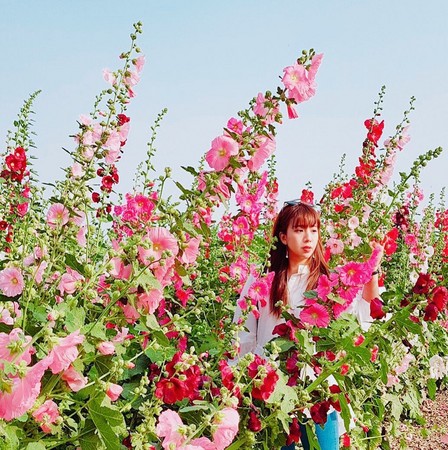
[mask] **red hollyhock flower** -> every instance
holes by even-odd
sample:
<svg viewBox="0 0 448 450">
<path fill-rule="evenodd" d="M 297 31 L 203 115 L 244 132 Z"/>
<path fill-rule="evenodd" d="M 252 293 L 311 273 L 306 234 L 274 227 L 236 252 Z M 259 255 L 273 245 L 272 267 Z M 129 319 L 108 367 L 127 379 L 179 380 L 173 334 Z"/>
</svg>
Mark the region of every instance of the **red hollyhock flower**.
<svg viewBox="0 0 448 450">
<path fill-rule="evenodd" d="M 276 334 L 282 337 L 286 337 L 286 338 L 295 342 L 297 342 L 297 337 L 296 339 L 295 333 L 299 328 L 292 323 L 290 319 L 286 322 L 275 326 L 272 332 L 273 335 Z"/>
<path fill-rule="evenodd" d="M 371 362 L 375 362 L 377 358 L 379 350 L 378 344 L 377 346 L 376 344 L 372 347 L 371 352 L 371 356 L 370 360 Z"/>
<path fill-rule="evenodd" d="M 327 414 L 330 407 L 331 406 L 329 401 L 324 401 L 314 404 L 310 409 L 310 411 L 311 417 L 316 424 L 320 424 L 322 425 L 326 423 L 327 419 Z"/>
<path fill-rule="evenodd" d="M 397 228 L 393 228 L 392 230 L 387 233 L 382 243 L 384 247 L 384 253 L 388 256 L 394 254 L 397 249 L 397 242 L 396 242 L 398 237 L 399 231 Z"/>
<path fill-rule="evenodd" d="M 351 366 L 347 364 L 343 364 L 341 367 L 340 372 L 341 375 L 346 375 L 349 371 L 350 367 Z"/>
<path fill-rule="evenodd" d="M 429 274 L 425 274 L 421 273 L 418 278 L 413 288 L 413 292 L 417 294 L 427 294 L 435 283 L 434 282 L 431 278 Z"/>
<path fill-rule="evenodd" d="M 314 194 L 313 192 L 309 190 L 303 189 L 302 192 L 300 199 L 302 202 L 310 204 L 314 204 Z"/>
<path fill-rule="evenodd" d="M 345 448 L 349 448 L 351 445 L 351 440 L 350 436 L 346 433 L 344 433 L 341 437 L 342 442 L 342 446 Z"/>
<path fill-rule="evenodd" d="M 431 303 L 426 306 L 425 311 L 424 320 L 427 321 L 435 321 L 438 315 L 439 311 L 437 307 L 434 303 Z"/>
<path fill-rule="evenodd" d="M 121 126 L 124 124 L 129 122 L 130 120 L 130 118 L 124 114 L 118 114 L 117 117 L 118 121 L 118 125 Z"/>
<path fill-rule="evenodd" d="M 266 370 L 266 374 L 262 380 L 262 383 L 260 387 L 253 387 L 251 392 L 252 398 L 266 401 L 270 396 L 274 390 L 279 377 L 274 368 L 272 368 L 268 363 L 267 365 L 265 360 L 258 355 L 255 355 L 253 361 L 249 364 L 248 369 L 248 373 L 249 377 L 253 379 L 258 376 L 259 368 L 260 366 L 264 366 Z"/>
<path fill-rule="evenodd" d="M 340 388 L 337 384 L 332 384 L 334 385 L 329 386 L 329 389 L 332 394 L 337 394 L 342 392 Z"/>
<path fill-rule="evenodd" d="M 225 387 L 231 391 L 232 390 L 234 386 L 234 381 L 233 383 L 234 376 L 233 372 L 231 368 L 225 360 L 220 360 L 218 364 L 219 369 L 221 373 L 222 382 L 224 387 Z"/>
<path fill-rule="evenodd" d="M 250 431 L 257 432 L 261 430 L 262 426 L 261 422 L 258 416 L 255 411 L 251 411 L 250 410 L 249 415 L 248 427 Z"/>
<path fill-rule="evenodd" d="M 291 374 L 299 371 L 299 368 L 297 367 L 298 357 L 298 351 L 294 351 L 287 359 L 285 365 L 287 372 Z"/>
<path fill-rule="evenodd" d="M 286 445 L 288 446 L 293 443 L 298 443 L 300 439 L 301 435 L 300 424 L 299 426 L 298 418 L 294 417 L 290 425 L 290 432 L 287 438 Z"/>
<path fill-rule="evenodd" d="M 384 310 L 383 309 L 383 303 L 379 298 L 375 298 L 371 300 L 370 305 L 370 314 L 373 319 L 382 319 L 386 314 Z"/>
<path fill-rule="evenodd" d="M 376 119 L 367 119 L 364 123 L 365 126 L 369 131 L 367 135 L 367 139 L 372 142 L 376 147 L 378 142 L 378 141 L 381 137 L 383 132 L 384 126 L 384 120 L 379 123 Z"/>
<path fill-rule="evenodd" d="M 434 303 L 437 307 L 440 312 L 441 311 L 446 308 L 448 301 L 448 291 L 446 287 L 442 286 L 438 286 L 432 291 L 432 295 L 431 302 Z"/>
<path fill-rule="evenodd" d="M 174 377 L 167 379 L 162 379 L 156 383 L 156 387 L 155 394 L 157 398 L 161 399 L 164 403 L 168 404 L 172 404 L 182 400 L 186 397 L 186 390 L 184 382 Z"/>
</svg>

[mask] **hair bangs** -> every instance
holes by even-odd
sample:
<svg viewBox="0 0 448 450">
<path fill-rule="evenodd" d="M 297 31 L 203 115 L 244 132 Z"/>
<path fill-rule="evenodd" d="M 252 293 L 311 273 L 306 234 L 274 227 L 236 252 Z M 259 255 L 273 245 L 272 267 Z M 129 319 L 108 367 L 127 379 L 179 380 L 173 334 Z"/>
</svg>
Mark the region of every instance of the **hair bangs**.
<svg viewBox="0 0 448 450">
<path fill-rule="evenodd" d="M 314 208 L 308 205 L 300 204 L 293 208 L 290 223 L 295 227 L 309 228 L 310 227 L 316 227 L 320 228 L 320 215 L 318 211 Z"/>
</svg>

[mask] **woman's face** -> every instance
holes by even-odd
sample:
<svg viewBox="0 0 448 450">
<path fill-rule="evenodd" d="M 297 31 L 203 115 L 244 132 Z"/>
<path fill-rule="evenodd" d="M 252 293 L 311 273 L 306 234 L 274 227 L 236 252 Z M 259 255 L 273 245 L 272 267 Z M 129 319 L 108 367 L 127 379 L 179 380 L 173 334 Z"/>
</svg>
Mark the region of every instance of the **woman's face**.
<svg viewBox="0 0 448 450">
<path fill-rule="evenodd" d="M 302 264 L 307 263 L 308 259 L 312 257 L 319 241 L 319 230 L 317 225 L 315 226 L 307 227 L 290 224 L 287 229 L 286 233 L 280 233 L 280 239 L 283 244 L 287 246 L 288 252 L 288 257 L 291 262 Z"/>
</svg>

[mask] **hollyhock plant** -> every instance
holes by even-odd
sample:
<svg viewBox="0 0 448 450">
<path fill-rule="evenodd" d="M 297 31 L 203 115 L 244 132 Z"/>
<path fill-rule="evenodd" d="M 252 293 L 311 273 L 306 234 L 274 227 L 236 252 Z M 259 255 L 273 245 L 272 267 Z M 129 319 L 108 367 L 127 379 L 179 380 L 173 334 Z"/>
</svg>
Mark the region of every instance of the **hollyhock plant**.
<svg viewBox="0 0 448 450">
<path fill-rule="evenodd" d="M 391 188 L 390 180 L 409 139 L 407 130 L 412 105 L 380 149 L 380 140 L 390 125 L 382 115 L 382 91 L 372 116 L 366 120 L 363 143 L 351 174 L 337 173 L 319 197 L 308 182 L 297 197 L 321 210 L 321 229 L 328 274 L 321 276 L 312 290 L 306 292 L 298 314 L 286 307 L 270 341 L 261 349 L 245 327 L 266 312 L 273 273 L 269 269 L 269 253 L 273 245 L 272 226 L 281 203 L 274 159 L 278 129 L 285 117 L 296 118 L 301 103 L 315 95 L 317 74 L 323 56 L 307 50 L 283 70 L 282 85 L 256 95 L 246 108 L 228 120 L 198 165 L 182 167 L 193 177 L 189 187 L 173 179 L 170 167 L 159 174 L 153 165 L 156 135 L 166 110 L 156 117 L 145 158 L 136 171 L 133 188 L 127 193 L 120 192 L 131 124 L 138 123 L 128 112 L 129 103 L 135 101 L 145 59 L 135 42 L 142 24 L 134 24 L 130 49 L 119 54 L 121 68 L 104 70 L 104 89 L 97 95 L 92 112 L 78 116 L 68 164 L 48 194 L 33 165 L 35 147 L 30 129 L 35 92 L 23 105 L 0 157 L 0 370 L 0 395 L 1 439 L 9 449 L 35 444 L 60 450 L 68 448 L 133 448 L 194 450 L 234 448 L 278 448 L 300 440 L 300 423 L 306 423 L 308 410 L 313 418 L 306 426 L 311 442 L 315 437 L 314 421 L 324 423 L 332 406 L 348 425 L 356 414 L 356 427 L 350 431 L 354 445 L 365 446 L 367 423 L 371 449 L 392 434 L 401 420 L 419 416 L 418 407 L 426 391 L 432 397 L 436 390 L 434 373 L 440 374 L 448 352 L 446 274 L 448 255 L 448 216 L 445 205 L 434 206 L 433 196 L 423 195 L 417 183 L 421 168 L 440 154 L 440 148 L 426 152 Z M 379 278 L 380 295 L 369 303 L 362 298 L 365 285 Z M 166 195 L 168 183 L 179 189 L 177 194 Z M 238 303 L 242 315 L 232 320 Z"/>
</svg>

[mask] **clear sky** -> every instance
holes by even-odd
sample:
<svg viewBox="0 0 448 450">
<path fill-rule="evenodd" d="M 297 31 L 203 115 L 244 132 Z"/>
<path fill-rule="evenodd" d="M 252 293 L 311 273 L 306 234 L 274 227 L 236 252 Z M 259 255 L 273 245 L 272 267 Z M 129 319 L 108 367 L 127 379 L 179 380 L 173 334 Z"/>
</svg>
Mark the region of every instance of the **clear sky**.
<svg viewBox="0 0 448 450">
<path fill-rule="evenodd" d="M 375 1 L 351 0 L 304 1 L 298 0 L 218 0 L 64 1 L 29 1 L 0 0 L 0 44 L 2 52 L 2 69 L 0 73 L 0 136 L 3 142 L 22 103 L 34 90 L 43 89 L 35 105 L 37 156 L 36 166 L 42 181 L 50 182 L 63 176 L 60 168 L 70 164 L 62 148 L 72 149 L 79 115 L 91 111 L 95 95 L 105 86 L 101 69 L 119 67 L 118 53 L 128 48 L 132 24 L 140 20 L 144 31 L 138 42 L 147 59 L 141 83 L 136 88 L 137 96 L 130 105 L 131 131 L 120 166 L 122 193 L 131 188 L 134 169 L 144 157 L 151 124 L 160 110 L 166 106 L 169 112 L 160 129 L 155 163 L 158 168 L 172 167 L 177 178 L 188 184 L 190 178 L 180 170 L 181 165 L 195 165 L 228 120 L 259 92 L 276 87 L 283 68 L 293 63 L 303 49 L 313 48 L 325 55 L 317 77 L 318 89 L 315 97 L 299 107 L 300 118 L 279 127 L 277 158 L 281 200 L 297 197 L 307 181 L 311 181 L 318 196 L 337 169 L 342 154 L 347 153 L 347 169 L 351 172 L 358 158 L 365 133 L 363 121 L 371 115 L 381 85 L 387 88 L 383 113 L 386 135 L 392 134 L 412 96 L 416 97 L 416 110 L 411 117 L 411 142 L 399 156 L 397 170 L 406 171 L 418 155 L 437 146 L 445 147 L 444 155 L 427 166 L 422 178 L 424 193 L 438 192 L 446 185 L 448 165 L 448 2 L 444 0 L 379 0 Z"/>
</svg>

